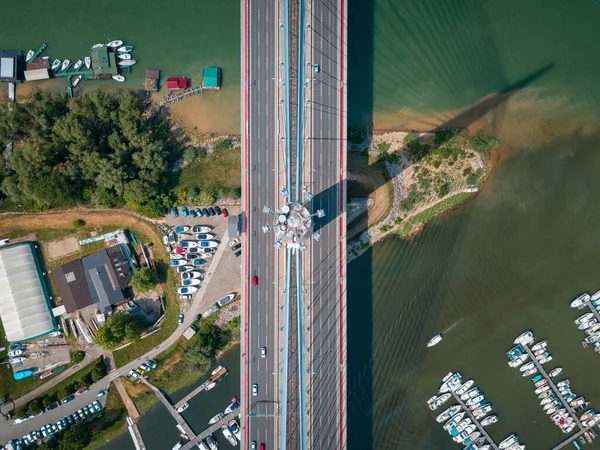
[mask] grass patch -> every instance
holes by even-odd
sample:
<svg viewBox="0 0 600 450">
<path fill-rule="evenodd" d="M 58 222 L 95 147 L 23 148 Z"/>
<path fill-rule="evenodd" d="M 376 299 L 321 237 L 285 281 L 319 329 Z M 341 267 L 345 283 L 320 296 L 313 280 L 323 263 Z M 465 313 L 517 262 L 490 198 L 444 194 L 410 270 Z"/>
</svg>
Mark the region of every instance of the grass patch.
<svg viewBox="0 0 600 450">
<path fill-rule="evenodd" d="M 409 235 L 414 224 L 425 224 L 435 216 L 456 206 L 468 198 L 472 194 L 468 193 L 459 193 L 437 203 L 431 207 L 405 220 L 401 225 L 397 231 L 397 234 L 404 237 Z"/>
<path fill-rule="evenodd" d="M 133 382 L 125 377 L 122 377 L 122 382 L 129 396 L 134 403 L 140 415 L 144 414 L 155 404 L 159 401 L 158 398 L 152 390 L 144 384 L 137 382 Z"/>
<path fill-rule="evenodd" d="M 202 191 L 213 191 L 220 188 L 241 189 L 241 177 L 240 179 L 241 167 L 240 152 L 239 148 L 228 148 L 220 151 L 214 151 L 200 160 L 184 167 L 175 177 L 175 186 L 170 186 L 175 190 L 185 189 L 189 192 L 192 188 L 196 188 Z"/>
<path fill-rule="evenodd" d="M 91 422 L 88 427 L 92 435 L 92 440 L 90 444 L 85 447 L 85 450 L 91 450 L 99 448 L 119 435 L 126 429 L 126 425 L 127 411 L 116 388 L 114 387 L 108 392 L 107 400 L 104 411 L 101 417 Z"/>
</svg>

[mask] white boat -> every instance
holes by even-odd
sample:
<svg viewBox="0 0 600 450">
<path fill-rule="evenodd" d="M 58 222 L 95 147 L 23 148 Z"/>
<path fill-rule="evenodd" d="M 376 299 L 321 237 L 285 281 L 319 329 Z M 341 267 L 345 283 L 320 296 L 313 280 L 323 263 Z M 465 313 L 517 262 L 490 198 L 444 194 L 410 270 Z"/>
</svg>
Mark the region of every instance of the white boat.
<svg viewBox="0 0 600 450">
<path fill-rule="evenodd" d="M 528 370 L 524 372 L 523 372 L 522 376 L 525 377 L 532 375 L 538 372 L 538 370 L 535 366 L 534 368 Z"/>
<path fill-rule="evenodd" d="M 500 442 L 499 447 L 500 449 L 504 449 L 509 447 L 519 442 L 518 438 L 516 434 L 512 434 L 502 441 Z"/>
<path fill-rule="evenodd" d="M 456 394 L 460 396 L 467 392 L 473 385 L 474 384 L 474 380 L 470 379 L 462 384 L 455 392 Z"/>
<path fill-rule="evenodd" d="M 476 428 L 475 425 L 468 425 L 463 432 L 453 438 L 454 441 L 458 443 L 462 443 L 465 439 L 467 439 L 470 434 L 474 432 Z"/>
<path fill-rule="evenodd" d="M 137 61 L 134 59 L 130 59 L 128 60 L 120 60 L 118 63 L 119 66 L 131 66 L 135 64 L 136 64 Z"/>
<path fill-rule="evenodd" d="M 461 400 L 465 401 L 480 394 L 481 392 L 478 387 L 474 387 L 460 396 Z"/>
<path fill-rule="evenodd" d="M 72 82 L 72 86 L 75 87 L 77 86 L 82 79 L 83 77 L 83 75 L 78 75 Z"/>
<path fill-rule="evenodd" d="M 551 356 L 549 356 L 540 360 L 539 361 L 540 364 L 544 364 L 551 361 L 554 358 Z"/>
<path fill-rule="evenodd" d="M 116 55 L 118 58 L 124 60 L 128 60 L 132 59 L 131 55 L 127 53 L 120 53 Z"/>
<path fill-rule="evenodd" d="M 443 427 L 446 431 L 449 431 L 456 427 L 461 421 L 465 415 L 466 413 L 465 411 L 461 411 L 452 417 Z"/>
<path fill-rule="evenodd" d="M 210 450 L 210 448 L 201 440 L 200 440 L 197 445 L 200 450 Z"/>
<path fill-rule="evenodd" d="M 190 279 L 200 279 L 202 275 L 200 272 L 196 271 L 190 271 L 188 272 L 182 273 L 181 276 L 183 280 Z"/>
<path fill-rule="evenodd" d="M 594 316 L 594 314 L 590 312 L 588 313 L 586 313 L 578 317 L 574 322 L 574 324 L 578 325 L 582 323 L 587 322 L 593 318 Z"/>
<path fill-rule="evenodd" d="M 579 324 L 578 325 L 578 329 L 581 330 L 586 330 L 592 327 L 598 323 L 598 322 L 595 318 L 591 319 L 592 320 L 582 322 Z"/>
<path fill-rule="evenodd" d="M 560 388 L 562 387 L 566 387 L 570 386 L 570 381 L 569 379 L 565 379 L 565 380 L 560 381 L 557 383 L 557 387 Z"/>
<path fill-rule="evenodd" d="M 573 407 L 579 406 L 584 404 L 585 402 L 585 398 L 583 397 L 579 397 L 569 402 L 569 404 L 572 408 Z"/>
<path fill-rule="evenodd" d="M 532 342 L 534 337 L 532 332 L 531 330 L 527 330 L 527 331 L 518 336 L 514 341 L 514 344 L 528 344 Z"/>
<path fill-rule="evenodd" d="M 211 435 L 210 435 L 205 438 L 206 445 L 207 443 L 211 450 L 218 450 L 218 445 L 217 443 Z"/>
<path fill-rule="evenodd" d="M 600 330 L 600 323 L 595 323 L 588 328 L 584 330 L 585 332 L 588 336 Z"/>
<path fill-rule="evenodd" d="M 216 303 L 221 307 L 222 307 L 228 303 L 235 297 L 235 293 L 231 293 L 224 297 Z"/>
<path fill-rule="evenodd" d="M 242 437 L 241 436 L 241 431 L 240 431 L 238 422 L 234 419 L 232 419 L 228 422 L 228 426 L 236 438 L 241 442 Z"/>
<path fill-rule="evenodd" d="M 206 233 L 211 232 L 211 227 L 198 225 L 196 225 L 192 227 L 192 231 L 195 233 Z"/>
<path fill-rule="evenodd" d="M 187 409 L 188 409 L 189 405 L 187 402 L 186 402 L 177 408 L 177 412 L 180 413 L 181 413 Z"/>
<path fill-rule="evenodd" d="M 490 405 L 486 405 L 482 407 L 473 411 L 473 415 L 477 418 L 479 419 L 483 417 L 489 412 L 492 410 L 492 406 Z"/>
<path fill-rule="evenodd" d="M 472 398 L 466 401 L 466 405 L 471 406 L 479 403 L 485 399 L 486 398 L 482 395 L 478 395 L 478 396 Z"/>
<path fill-rule="evenodd" d="M 210 240 L 215 238 L 215 235 L 211 233 L 201 233 L 196 235 L 196 239 L 197 239 L 201 241 L 205 241 Z"/>
<path fill-rule="evenodd" d="M 224 411 L 225 416 L 226 415 L 235 410 L 238 408 L 239 408 L 240 404 L 239 400 L 237 397 L 233 397 L 230 401 L 230 403 L 226 408 Z"/>
<path fill-rule="evenodd" d="M 91 48 L 91 49 L 104 47 L 104 44 L 100 43 L 96 43 L 98 44 L 94 44 Z"/>
<path fill-rule="evenodd" d="M 485 444 L 481 446 L 477 449 L 482 450 L 491 450 L 491 445 L 489 444 Z"/>
<path fill-rule="evenodd" d="M 437 397 L 435 401 L 429 404 L 429 408 L 432 410 L 435 410 L 444 403 L 451 397 L 451 393 L 446 393 L 442 395 L 438 397 Z"/>
<path fill-rule="evenodd" d="M 227 426 L 228 425 L 222 425 L 221 429 L 223 434 L 227 440 L 228 440 L 231 445 L 235 446 L 239 443 L 238 442 L 231 432 Z"/>
<path fill-rule="evenodd" d="M 191 294 L 198 291 L 198 288 L 195 286 L 191 286 L 187 287 L 181 287 L 177 289 L 177 293 L 180 295 L 189 294 Z"/>
<path fill-rule="evenodd" d="M 538 362 L 539 361 L 542 359 L 546 358 L 550 356 L 550 353 L 548 352 L 543 352 L 535 356 L 535 358 Z"/>
<path fill-rule="evenodd" d="M 51 69 L 53 71 L 57 71 L 57 70 L 61 65 L 61 60 L 57 59 L 55 59 L 52 64 Z"/>
<path fill-rule="evenodd" d="M 543 340 L 535 344 L 531 349 L 534 353 L 537 351 L 544 349 L 547 345 L 548 342 L 547 339 L 545 340 Z"/>
<path fill-rule="evenodd" d="M 89 57 L 85 57 L 84 60 L 85 65 L 88 70 L 91 68 L 91 57 L 87 56 Z"/>
<path fill-rule="evenodd" d="M 28 358 L 24 356 L 17 356 L 19 357 L 9 359 L 10 364 L 15 364 L 20 363 L 26 360 Z"/>
<path fill-rule="evenodd" d="M 71 63 L 69 59 L 65 59 L 62 63 L 60 70 L 60 71 L 64 71 L 69 67 Z"/>
<path fill-rule="evenodd" d="M 205 386 L 205 390 L 207 391 L 210 390 L 216 386 L 216 383 L 214 382 L 212 382 L 210 383 Z"/>
<path fill-rule="evenodd" d="M 548 383 L 548 380 L 544 378 L 534 383 L 535 388 L 543 386 Z"/>
<path fill-rule="evenodd" d="M 211 425 L 219 421 L 224 417 L 223 413 L 218 413 L 218 414 L 212 417 L 208 423 Z"/>
<path fill-rule="evenodd" d="M 215 241 L 201 241 L 200 240 L 199 245 L 201 248 L 216 248 L 218 245 L 219 244 Z"/>
<path fill-rule="evenodd" d="M 197 286 L 201 284 L 201 280 L 196 278 L 190 278 L 192 279 L 188 279 L 182 280 L 182 286 Z"/>
<path fill-rule="evenodd" d="M 451 417 L 458 413 L 463 408 L 459 405 L 452 405 L 436 417 L 436 421 L 439 423 L 445 422 L 447 420 Z"/>
<path fill-rule="evenodd" d="M 83 59 L 82 61 L 81 59 L 77 61 L 74 66 L 74 70 L 78 70 L 82 65 L 83 63 Z"/>
<path fill-rule="evenodd" d="M 470 418 L 466 418 L 456 425 L 456 427 L 454 427 L 454 429 L 457 433 L 457 434 L 463 431 L 470 425 L 472 425 L 472 422 Z"/>
<path fill-rule="evenodd" d="M 23 350 L 19 349 L 11 351 L 8 352 L 8 357 L 14 357 L 19 356 L 23 354 Z"/>
<path fill-rule="evenodd" d="M 125 81 L 125 77 L 121 75 L 114 75 L 113 74 L 112 79 L 119 82 L 123 82 Z"/>
<path fill-rule="evenodd" d="M 509 366 L 514 368 L 518 367 L 522 364 L 529 359 L 529 354 L 525 353 L 524 353 L 516 357 L 508 362 Z"/>
<path fill-rule="evenodd" d="M 570 307 L 573 308 L 578 308 L 582 306 L 587 302 L 591 300 L 591 298 L 589 294 L 588 293 L 584 293 L 575 299 L 570 303 Z M 599 293 L 594 294 L 595 295 Z"/>
<path fill-rule="evenodd" d="M 472 433 L 468 436 L 469 443 L 470 442 L 472 442 L 476 440 L 481 436 L 481 432 L 477 431 L 476 431 Z"/>
<path fill-rule="evenodd" d="M 542 393 L 546 392 L 550 390 L 550 386 L 547 384 L 545 385 L 535 389 L 534 393 L 537 395 L 541 394 Z"/>
<path fill-rule="evenodd" d="M 540 401 L 540 405 L 543 406 L 552 403 L 552 402 L 557 399 L 553 397 L 552 396 L 551 392 L 550 395 Z M 549 393 L 545 393 L 543 394 L 547 394 Z"/>
<path fill-rule="evenodd" d="M 535 363 L 534 362 L 529 362 L 518 369 L 522 372 L 529 370 L 535 367 Z"/>
<path fill-rule="evenodd" d="M 431 338 L 428 342 L 427 345 L 427 347 L 431 347 L 436 345 L 442 341 L 443 339 L 443 335 L 440 333 Z"/>
<path fill-rule="evenodd" d="M 26 55 L 26 63 L 30 63 L 29 62 L 33 57 L 35 55 L 35 51 L 33 50 L 29 50 Z"/>
<path fill-rule="evenodd" d="M 175 253 L 170 253 L 169 256 L 171 260 L 179 260 L 184 259 L 184 255 L 183 254 Z"/>
<path fill-rule="evenodd" d="M 133 46 L 124 46 L 117 48 L 117 52 L 122 53 L 127 53 L 132 51 L 133 50 Z"/>
<path fill-rule="evenodd" d="M 106 44 L 107 47 L 109 47 L 113 48 L 118 47 L 123 45 L 123 41 L 121 40 L 113 40 Z"/>
<path fill-rule="evenodd" d="M 539 394 L 538 393 L 538 398 L 542 400 L 547 398 L 551 398 L 555 396 L 553 392 L 549 390 L 545 391 L 544 391 Z"/>
</svg>

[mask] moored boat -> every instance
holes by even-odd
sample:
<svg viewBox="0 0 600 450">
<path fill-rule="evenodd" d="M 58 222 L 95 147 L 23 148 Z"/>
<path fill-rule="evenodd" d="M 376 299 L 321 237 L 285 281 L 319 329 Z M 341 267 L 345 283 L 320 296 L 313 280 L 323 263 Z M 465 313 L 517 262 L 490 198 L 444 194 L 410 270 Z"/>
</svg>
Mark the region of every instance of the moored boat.
<svg viewBox="0 0 600 450">
<path fill-rule="evenodd" d="M 221 413 L 219 413 L 212 417 L 208 423 L 210 425 L 211 425 L 221 420 L 224 416 L 224 414 L 220 412 Z"/>
<path fill-rule="evenodd" d="M 487 426 L 495 423 L 498 421 L 498 417 L 496 415 L 492 415 L 485 418 L 481 421 L 481 425 L 483 426 Z"/>
<path fill-rule="evenodd" d="M 7 355 L 10 357 L 15 357 L 19 356 L 23 354 L 23 350 L 19 348 L 15 350 L 9 351 Z"/>
<path fill-rule="evenodd" d="M 540 405 L 543 406 L 548 404 L 551 403 L 556 400 L 556 397 L 552 395 L 552 393 L 549 393 L 550 395 L 547 396 L 541 400 Z M 543 393 L 546 394 L 548 394 L 547 393 Z"/>
<path fill-rule="evenodd" d="M 528 370 L 522 373 L 522 376 L 525 377 L 532 375 L 538 372 L 538 370 L 535 366 L 534 368 Z"/>
<path fill-rule="evenodd" d="M 528 359 L 529 359 L 529 354 L 525 353 L 509 361 L 508 364 L 509 366 L 514 368 L 518 367 L 522 364 Z"/>
<path fill-rule="evenodd" d="M 231 419 L 227 424 L 229 428 L 236 438 L 241 442 L 242 438 L 241 435 L 241 431 L 239 427 L 239 425 L 236 419 Z"/>
<path fill-rule="evenodd" d="M 529 370 L 535 367 L 535 363 L 534 362 L 530 362 L 526 364 L 522 366 L 521 366 L 519 370 L 522 372 Z"/>
<path fill-rule="evenodd" d="M 62 63 L 60 70 L 61 71 L 66 71 L 67 69 L 71 64 L 71 63 L 69 59 L 65 59 Z"/>
<path fill-rule="evenodd" d="M 197 286 L 201 284 L 201 280 L 196 278 L 189 278 L 191 279 L 186 279 L 182 280 L 182 286 Z"/>
<path fill-rule="evenodd" d="M 467 392 L 473 385 L 474 384 L 474 380 L 470 379 L 465 382 L 455 391 L 456 395 L 458 395 L 460 396 Z"/>
<path fill-rule="evenodd" d="M 588 313 L 586 313 L 578 317 L 574 322 L 574 324 L 578 325 L 582 323 L 590 321 L 594 316 L 594 314 L 590 312 Z"/>
<path fill-rule="evenodd" d="M 123 41 L 121 40 L 113 40 L 106 44 L 107 47 L 109 47 L 113 48 L 118 47 L 123 45 Z"/>
<path fill-rule="evenodd" d="M 512 434 L 506 438 L 502 441 L 500 442 L 499 447 L 500 449 L 504 449 L 509 447 L 519 442 L 518 438 L 516 434 Z"/>
<path fill-rule="evenodd" d="M 481 392 L 478 387 L 474 387 L 466 392 L 462 395 L 460 396 L 461 400 L 465 401 L 480 394 Z"/>
<path fill-rule="evenodd" d="M 429 408 L 432 410 L 435 410 L 444 403 L 451 397 L 451 393 L 446 393 L 442 395 L 437 397 L 436 400 L 429 404 Z"/>
<path fill-rule="evenodd" d="M 194 293 L 198 291 L 198 288 L 195 286 L 190 286 L 186 287 L 181 287 L 177 289 L 177 294 L 181 295 L 190 294 Z"/>
<path fill-rule="evenodd" d="M 56 71 L 60 68 L 61 64 L 61 60 L 57 59 L 55 59 L 52 64 L 51 69 L 52 71 Z"/>
<path fill-rule="evenodd" d="M 535 388 L 543 386 L 548 383 L 548 380 L 544 378 L 534 383 Z"/>
<path fill-rule="evenodd" d="M 212 450 L 218 450 L 218 445 L 217 443 L 211 435 L 210 435 L 205 438 L 206 445 L 207 444 L 210 448 Z"/>
<path fill-rule="evenodd" d="M 532 342 L 534 337 L 532 332 L 531 330 L 527 330 L 516 338 L 514 341 L 515 344 L 528 344 Z"/>
<path fill-rule="evenodd" d="M 79 59 L 81 60 L 79 60 L 75 63 L 74 68 L 75 71 L 79 70 L 79 69 L 82 65 L 83 64 L 83 60 Z"/>
<path fill-rule="evenodd" d="M 137 61 L 134 59 L 130 59 L 128 60 L 119 60 L 118 65 L 121 66 L 131 66 L 135 64 L 136 64 Z"/>
<path fill-rule="evenodd" d="M 553 358 L 551 355 L 539 360 L 540 365 L 541 364 L 544 364 L 549 362 L 553 360 Z"/>
<path fill-rule="evenodd" d="M 584 397 L 579 397 L 569 402 L 569 404 L 572 408 L 573 407 L 579 406 L 585 404 L 586 402 Z"/>
<path fill-rule="evenodd" d="M 200 272 L 196 271 L 190 271 L 188 272 L 182 273 L 181 276 L 183 280 L 190 279 L 200 279 L 202 275 Z"/>
<path fill-rule="evenodd" d="M 584 293 L 575 299 L 570 303 L 570 307 L 573 308 L 578 308 L 582 306 L 591 299 L 590 295 L 588 293 Z"/>
<path fill-rule="evenodd" d="M 561 367 L 557 367 L 553 369 L 548 374 L 550 378 L 553 378 L 557 376 L 561 373 L 563 369 Z"/>
<path fill-rule="evenodd" d="M 180 413 L 181 413 L 186 410 L 189 406 L 190 405 L 186 402 L 177 408 L 177 412 Z"/>
<path fill-rule="evenodd" d="M 83 75 L 79 75 L 73 80 L 72 85 L 74 87 L 76 87 L 82 79 L 83 77 Z"/>
<path fill-rule="evenodd" d="M 208 383 L 205 387 L 206 392 L 207 391 L 210 390 L 216 386 L 216 383 L 214 382 L 210 382 L 212 383 Z"/>
<path fill-rule="evenodd" d="M 25 356 L 17 356 L 19 357 L 11 358 L 9 360 L 10 364 L 17 364 L 25 361 L 28 358 Z"/>
<path fill-rule="evenodd" d="M 479 395 L 477 396 L 472 398 L 466 401 L 466 405 L 471 406 L 479 403 L 484 400 L 485 397 L 483 395 Z"/>
<path fill-rule="evenodd" d="M 118 58 L 124 60 L 128 60 L 132 59 L 132 56 L 130 54 L 126 53 L 121 53 L 117 54 L 117 56 Z"/>
<path fill-rule="evenodd" d="M 104 44 L 100 43 L 96 43 L 98 44 L 94 44 L 91 48 L 92 49 L 104 47 Z"/>
<path fill-rule="evenodd" d="M 29 62 L 33 57 L 35 55 L 35 51 L 31 49 L 27 52 L 26 57 L 26 63 L 30 63 Z"/>
<path fill-rule="evenodd" d="M 461 421 L 466 413 L 466 412 L 462 411 L 457 414 L 450 419 L 443 427 L 446 431 L 450 431 L 456 427 Z"/>
<path fill-rule="evenodd" d="M 551 389 L 549 385 L 547 384 L 545 385 L 535 389 L 534 393 L 537 395 L 538 395 L 545 392 L 549 391 Z"/>
<path fill-rule="evenodd" d="M 531 350 L 535 353 L 535 352 L 544 348 L 547 346 L 547 339 L 545 340 L 543 340 L 537 343 L 533 346 L 532 346 Z"/>
<path fill-rule="evenodd" d="M 203 241 L 210 240 L 215 238 L 215 235 L 211 233 L 202 233 L 196 235 L 196 239 Z"/>
<path fill-rule="evenodd" d="M 229 429 L 227 425 L 223 424 L 221 428 L 222 432 L 224 436 L 229 442 L 231 445 L 236 446 L 238 442 Z"/>
<path fill-rule="evenodd" d="M 474 432 L 476 428 L 475 425 L 469 425 L 458 435 L 453 437 L 453 440 L 458 443 L 462 443 L 465 439 L 467 439 L 470 434 Z"/>
<path fill-rule="evenodd" d="M 188 263 L 189 262 L 184 259 L 177 259 L 175 260 L 171 260 L 169 264 L 170 266 L 174 267 L 178 266 L 182 266 L 188 264 Z"/>
<path fill-rule="evenodd" d="M 535 382 L 540 381 L 543 377 L 542 375 L 538 375 L 536 376 L 532 379 L 533 384 L 534 383 L 537 383 Z"/>
<path fill-rule="evenodd" d="M 439 334 L 437 334 L 430 339 L 427 344 L 427 347 L 431 347 L 436 345 L 442 341 L 443 340 L 443 336 L 440 332 Z"/>
<path fill-rule="evenodd" d="M 600 290 L 596 292 L 591 296 L 591 301 L 599 300 L 600 298 Z"/>
<path fill-rule="evenodd" d="M 121 75 L 114 75 L 113 74 L 112 79 L 119 82 L 123 82 L 125 81 L 125 77 Z"/>
<path fill-rule="evenodd" d="M 562 380 L 557 383 L 557 387 L 560 388 L 564 386 L 565 387 L 571 386 L 570 385 L 570 379 L 566 379 Z"/>
<path fill-rule="evenodd" d="M 134 47 L 132 46 L 124 46 L 117 48 L 117 52 L 122 53 L 128 53 L 132 51 Z"/>
<path fill-rule="evenodd" d="M 224 410 L 224 414 L 226 415 L 235 410 L 238 408 L 239 408 L 240 404 L 239 400 L 237 397 L 233 397 L 231 400 L 230 405 Z"/>
<path fill-rule="evenodd" d="M 85 57 L 84 60 L 85 65 L 88 70 L 91 68 L 91 57 L 87 56 L 89 57 Z"/>
<path fill-rule="evenodd" d="M 452 405 L 436 417 L 436 422 L 440 423 L 444 422 L 456 414 L 460 411 L 462 407 L 459 405 Z"/>
<path fill-rule="evenodd" d="M 182 248 L 191 248 L 198 247 L 198 243 L 195 241 L 188 240 L 184 240 L 179 242 L 179 246 Z"/>
</svg>

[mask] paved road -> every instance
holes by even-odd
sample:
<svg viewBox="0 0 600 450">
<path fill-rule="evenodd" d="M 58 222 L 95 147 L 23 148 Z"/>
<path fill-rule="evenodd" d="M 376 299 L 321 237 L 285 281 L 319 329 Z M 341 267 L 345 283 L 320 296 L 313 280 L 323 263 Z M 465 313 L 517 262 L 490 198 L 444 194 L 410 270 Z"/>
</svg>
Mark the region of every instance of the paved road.
<svg viewBox="0 0 600 450">
<path fill-rule="evenodd" d="M 340 358 L 345 352 L 345 347 L 340 348 L 340 301 L 345 302 L 345 289 L 340 287 L 341 276 L 345 275 L 345 241 L 340 239 L 341 235 L 345 236 L 345 223 L 340 213 L 345 203 L 345 190 L 340 182 L 341 175 L 345 179 L 342 153 L 345 149 L 340 139 L 345 130 L 345 120 L 340 113 L 343 98 L 342 83 L 345 46 L 341 38 L 343 32 L 341 26 L 344 9 L 343 1 L 335 2 L 328 0 L 309 0 L 307 17 L 310 22 L 306 75 L 314 77 L 306 96 L 310 99 L 310 127 L 305 134 L 310 136 L 310 167 L 305 167 L 305 173 L 311 173 L 311 191 L 315 196 L 312 206 L 314 210 L 321 208 L 325 210 L 327 215 L 324 219 L 317 219 L 316 227 L 322 236 L 321 241 L 310 246 L 310 279 L 305 282 L 310 288 L 309 335 L 309 359 L 310 433 L 310 447 L 317 449 L 337 449 L 346 446 L 340 431 L 345 428 L 344 419 L 340 420 L 341 411 L 345 409 L 345 396 L 343 390 L 345 379 L 340 383 Z M 320 66 L 320 73 L 315 73 L 313 67 L 317 62 Z"/>
<path fill-rule="evenodd" d="M 248 118 L 242 110 L 242 121 L 248 120 L 246 140 L 248 156 L 247 163 L 248 172 L 243 175 L 245 208 L 248 216 L 247 251 L 242 277 L 247 305 L 247 311 L 243 311 L 243 320 L 248 326 L 242 357 L 242 392 L 245 392 L 244 407 L 249 415 L 243 435 L 245 442 L 241 447 L 249 449 L 249 442 L 265 443 L 267 449 L 278 449 L 277 435 L 278 431 L 278 304 L 281 290 L 278 266 L 281 255 L 273 246 L 274 238 L 272 233 L 264 234 L 260 227 L 273 219 L 262 213 L 263 206 L 268 205 L 275 209 L 279 207 L 280 174 L 278 137 L 279 133 L 278 117 L 279 111 L 279 41 L 281 34 L 279 27 L 280 2 L 272 0 L 247 0 L 247 41 L 242 43 L 246 46 L 248 99 L 242 105 L 248 104 Z M 259 278 L 258 286 L 254 287 L 249 284 L 253 274 Z M 252 384 L 258 384 L 258 396 L 252 396 Z M 267 347 L 267 358 L 261 358 L 261 347 Z"/>
</svg>

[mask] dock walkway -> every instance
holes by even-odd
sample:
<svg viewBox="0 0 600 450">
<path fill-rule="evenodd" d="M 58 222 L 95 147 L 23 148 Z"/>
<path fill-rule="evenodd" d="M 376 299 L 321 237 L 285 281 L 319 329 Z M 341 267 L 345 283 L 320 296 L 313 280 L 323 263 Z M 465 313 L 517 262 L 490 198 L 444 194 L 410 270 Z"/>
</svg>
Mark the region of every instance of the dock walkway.
<svg viewBox="0 0 600 450">
<path fill-rule="evenodd" d="M 577 433 L 576 434 L 569 437 L 559 444 L 551 449 L 552 450 L 558 450 L 571 443 L 586 432 L 592 429 L 593 427 L 592 425 L 581 430 Z"/>
<path fill-rule="evenodd" d="M 185 434 L 192 439 L 196 437 L 195 433 L 193 432 L 191 428 L 183 418 L 180 413 L 176 411 L 174 407 L 160 390 L 160 389 L 153 385 L 147 380 L 143 377 L 141 377 L 140 380 L 154 391 L 157 396 L 165 406 L 169 412 L 173 417 L 176 421 L 179 426 L 184 430 Z"/>
<path fill-rule="evenodd" d="M 597 309 L 593 305 L 591 302 L 592 301 L 588 301 L 583 305 L 588 307 L 594 315 L 600 324 L 600 314 Z"/>
<path fill-rule="evenodd" d="M 227 424 L 227 422 L 234 418 L 235 414 L 232 412 L 222 418 L 222 419 L 203 431 L 181 447 L 180 450 L 187 450 L 191 449 L 201 441 L 221 428 L 223 424 Z"/>
<path fill-rule="evenodd" d="M 206 385 L 212 382 L 218 382 L 222 377 L 226 376 L 227 372 L 227 368 L 221 366 L 221 370 L 214 374 L 211 374 L 211 377 L 196 388 L 187 395 L 177 403 L 173 406 L 177 409 L 178 408 L 190 400 L 199 393 L 205 389 Z M 206 317 L 206 314 L 203 316 Z"/>
<path fill-rule="evenodd" d="M 527 344 L 522 344 L 522 346 L 529 355 L 532 361 L 537 368 L 540 372 L 548 381 L 548 383 L 553 391 L 572 417 L 573 417 L 580 430 L 583 430 L 584 427 L 578 417 L 564 397 L 563 397 L 553 381 L 548 375 L 543 366 L 535 357 L 535 356 Z"/>
<path fill-rule="evenodd" d="M 462 401 L 459 395 L 458 395 L 452 390 L 452 394 L 455 399 L 462 407 L 466 411 L 468 416 L 477 427 L 478 429 L 487 440 L 491 446 L 495 450 L 499 450 L 498 446 L 487 432 L 480 422 L 472 413 L 468 408 L 464 401 Z"/>
<path fill-rule="evenodd" d="M 160 102 L 160 106 L 167 104 L 174 103 L 185 98 L 201 93 L 204 89 L 201 87 L 195 87 L 180 94 L 174 95 L 168 95 Z"/>
<path fill-rule="evenodd" d="M 140 432 L 136 424 L 129 415 L 127 418 L 128 429 L 134 445 L 137 450 L 147 450 L 144 443 Z"/>
</svg>

